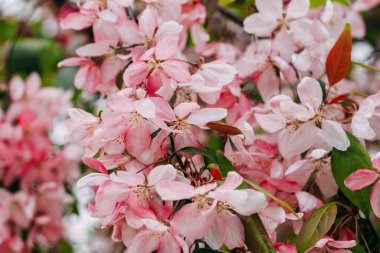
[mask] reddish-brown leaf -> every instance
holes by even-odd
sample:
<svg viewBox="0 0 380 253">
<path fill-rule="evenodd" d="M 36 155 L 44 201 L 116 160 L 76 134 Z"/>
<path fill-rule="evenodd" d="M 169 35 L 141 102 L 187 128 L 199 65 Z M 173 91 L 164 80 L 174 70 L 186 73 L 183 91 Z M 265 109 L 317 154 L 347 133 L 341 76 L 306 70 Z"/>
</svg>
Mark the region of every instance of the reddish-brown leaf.
<svg viewBox="0 0 380 253">
<path fill-rule="evenodd" d="M 332 104 L 337 103 L 341 101 L 342 101 L 347 98 L 348 95 L 347 94 L 343 94 L 343 95 L 338 96 L 330 100 L 331 101 L 327 104 Z"/>
<path fill-rule="evenodd" d="M 206 126 L 209 127 L 209 128 L 222 133 L 230 135 L 235 135 L 242 134 L 241 130 L 233 126 L 223 123 L 213 121 L 206 124 Z"/>
<path fill-rule="evenodd" d="M 352 40 L 350 24 L 346 24 L 344 29 L 342 33 L 330 51 L 327 58 L 326 63 L 326 72 L 330 86 L 334 85 L 340 81 L 346 76 L 349 71 L 351 63 Z"/>
</svg>

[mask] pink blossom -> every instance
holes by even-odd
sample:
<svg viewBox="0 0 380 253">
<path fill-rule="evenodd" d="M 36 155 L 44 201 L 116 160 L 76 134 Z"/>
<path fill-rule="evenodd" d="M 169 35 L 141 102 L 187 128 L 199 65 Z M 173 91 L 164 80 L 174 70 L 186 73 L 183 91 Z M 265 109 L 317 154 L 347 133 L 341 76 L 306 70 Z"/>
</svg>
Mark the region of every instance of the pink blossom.
<svg viewBox="0 0 380 253">
<path fill-rule="evenodd" d="M 287 7 L 286 11 L 284 14 L 283 5 L 283 1 L 279 0 L 271 0 L 267 1 L 263 0 L 257 0 L 255 4 L 259 12 L 251 15 L 246 18 L 244 22 L 244 28 L 246 32 L 253 33 L 259 36 L 269 36 L 277 27 L 281 27 L 282 29 L 286 29 L 291 26 L 294 21 L 300 18 L 305 17 L 309 9 L 309 1 L 303 0 L 292 0 Z"/>
</svg>

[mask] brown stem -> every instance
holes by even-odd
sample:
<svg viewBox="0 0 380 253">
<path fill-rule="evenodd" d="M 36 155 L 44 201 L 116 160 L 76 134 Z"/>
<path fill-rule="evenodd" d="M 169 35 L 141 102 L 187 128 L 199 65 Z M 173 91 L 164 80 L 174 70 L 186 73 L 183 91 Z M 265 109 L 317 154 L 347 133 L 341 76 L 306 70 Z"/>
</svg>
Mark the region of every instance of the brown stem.
<svg viewBox="0 0 380 253">
<path fill-rule="evenodd" d="M 243 26 L 243 18 L 237 15 L 226 8 L 219 4 L 217 6 L 218 11 L 224 16 L 226 17 L 233 22 L 240 26 Z"/>
</svg>

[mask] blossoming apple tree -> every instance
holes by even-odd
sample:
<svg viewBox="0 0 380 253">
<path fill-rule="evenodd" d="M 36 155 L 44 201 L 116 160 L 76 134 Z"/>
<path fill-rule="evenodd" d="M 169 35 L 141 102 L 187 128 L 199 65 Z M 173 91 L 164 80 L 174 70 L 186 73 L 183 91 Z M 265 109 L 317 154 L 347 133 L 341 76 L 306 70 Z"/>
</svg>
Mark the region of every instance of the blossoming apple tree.
<svg viewBox="0 0 380 253">
<path fill-rule="evenodd" d="M 103 228 L 113 227 L 112 239 L 124 243 L 127 253 L 144 252 L 274 252 L 285 253 L 308 252 L 370 252 L 378 248 L 380 206 L 379 167 L 378 155 L 372 162 L 367 148 L 380 137 L 378 92 L 366 96 L 367 90 L 351 84 L 350 70 L 355 64 L 376 71 L 373 67 L 351 61 L 352 39 L 363 38 L 366 30 L 360 11 L 374 7 L 377 1 L 315 0 L 266 0 L 244 1 L 249 13 L 245 17 L 225 7 L 235 1 L 161 0 L 90 0 L 78 4 L 75 10 L 61 17 L 61 28 L 76 30 L 91 29 L 93 41 L 77 49 L 77 56 L 60 61 L 59 66 L 79 66 L 74 83 L 76 88 L 99 94 L 104 104 L 94 114 L 75 107 L 68 110 L 68 141 L 81 144 L 84 148 L 83 162 L 95 171 L 78 180 L 78 187 L 91 187 L 96 195 L 88 206 L 92 216 L 98 218 Z M 243 41 L 229 39 L 212 29 L 212 16 L 215 12 L 244 28 Z"/>
</svg>

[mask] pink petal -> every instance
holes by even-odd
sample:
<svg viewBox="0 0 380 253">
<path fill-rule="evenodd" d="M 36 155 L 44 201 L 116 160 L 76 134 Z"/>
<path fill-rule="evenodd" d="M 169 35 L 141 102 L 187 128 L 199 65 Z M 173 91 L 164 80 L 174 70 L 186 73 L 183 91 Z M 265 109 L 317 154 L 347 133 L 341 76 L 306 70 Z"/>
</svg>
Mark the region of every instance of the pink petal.
<svg viewBox="0 0 380 253">
<path fill-rule="evenodd" d="M 321 136 L 328 144 L 334 147 L 339 150 L 344 151 L 350 146 L 350 142 L 341 124 L 335 121 L 329 120 L 324 120 L 323 124 L 322 122 L 322 127 Z"/>
<path fill-rule="evenodd" d="M 95 158 L 87 157 L 83 157 L 82 159 L 83 163 L 89 167 L 94 169 L 102 173 L 103 174 L 109 174 L 107 170 L 103 164 L 96 159 Z"/>
<path fill-rule="evenodd" d="M 145 118 L 149 119 L 154 118 L 156 114 L 155 105 L 149 98 L 143 98 L 145 99 L 138 100 L 133 102 L 135 110 Z"/>
<path fill-rule="evenodd" d="M 292 83 L 296 82 L 297 80 L 296 72 L 295 72 L 294 68 L 283 59 L 280 57 L 276 56 L 272 56 L 271 59 L 275 65 L 279 68 L 284 77 L 287 82 Z"/>
<path fill-rule="evenodd" d="M 247 193 L 247 200 L 235 206 L 233 206 L 233 209 L 240 214 L 247 216 L 252 215 L 250 214 L 256 213 L 263 210 L 264 209 L 268 206 L 268 203 L 264 194 L 260 192 L 251 189 L 247 189 L 245 190 L 241 190 Z"/>
<path fill-rule="evenodd" d="M 378 181 L 373 187 L 371 191 L 370 197 L 370 201 L 373 211 L 376 216 L 376 217 L 380 218 L 380 184 Z"/>
<path fill-rule="evenodd" d="M 256 13 L 247 17 L 244 21 L 244 29 L 247 33 L 251 33 L 256 35 L 257 36 L 269 36 L 272 32 L 278 25 L 277 21 L 274 19 L 268 17 L 261 13 Z"/>
<path fill-rule="evenodd" d="M 94 40 L 97 43 L 106 43 L 109 45 L 113 45 L 111 46 L 116 47 L 120 39 L 119 32 L 115 26 L 114 24 L 105 21 L 101 19 L 98 19 L 98 23 L 97 21 L 93 26 Z"/>
<path fill-rule="evenodd" d="M 178 47 L 178 41 L 179 43 L 178 37 L 174 37 L 170 36 L 171 37 L 165 37 L 159 40 L 157 43 L 155 51 L 156 58 L 160 60 L 166 60 L 175 55 L 176 52 Z"/>
<path fill-rule="evenodd" d="M 152 38 L 155 30 L 157 27 L 158 20 L 158 16 L 156 11 L 152 9 L 145 9 L 139 19 L 139 26 L 140 30 L 143 34 L 145 36 L 148 38 Z"/>
<path fill-rule="evenodd" d="M 322 102 L 323 97 L 322 90 L 322 89 L 318 81 L 313 78 L 308 77 L 304 77 L 297 87 L 297 92 L 301 101 L 304 105 L 310 105 L 316 110 L 318 109 Z"/>
<path fill-rule="evenodd" d="M 273 41 L 272 42 L 272 57 L 270 58 L 274 58 L 273 56 L 278 54 L 279 58 L 284 62 L 287 64 L 280 63 L 279 61 L 276 65 L 280 66 L 284 65 L 285 66 L 280 68 L 284 74 L 284 76 L 288 82 L 295 82 L 294 77 L 295 74 L 291 73 L 288 69 L 292 69 L 294 73 L 294 69 L 286 65 L 290 65 L 288 63 L 292 61 L 292 56 L 294 55 L 296 48 L 293 37 L 291 36 L 287 30 L 283 29 L 275 36 L 275 37 Z"/>
<path fill-rule="evenodd" d="M 10 91 L 10 95 L 13 101 L 17 101 L 17 100 L 21 99 L 24 94 L 25 88 L 23 80 L 20 77 L 16 76 L 12 78 L 10 82 L 10 88 L 9 86 Z"/>
<path fill-rule="evenodd" d="M 227 229 L 224 216 L 228 215 L 227 211 L 226 214 L 222 213 L 216 217 L 215 222 L 212 223 L 208 232 L 205 237 L 206 242 L 212 249 L 217 250 L 223 245 L 225 240 L 226 240 Z"/>
<path fill-rule="evenodd" d="M 309 9 L 310 3 L 310 1 L 308 0 L 291 0 L 287 8 L 287 13 L 286 17 L 290 19 L 297 19 L 306 16 Z"/>
<path fill-rule="evenodd" d="M 104 43 L 90 43 L 92 44 L 88 44 L 77 49 L 76 52 L 79 56 L 86 57 L 97 57 L 105 55 L 109 53 L 110 51 L 110 49 L 108 45 Z"/>
<path fill-rule="evenodd" d="M 156 184 L 155 188 L 159 196 L 164 200 L 178 200 L 190 198 L 192 195 L 193 190 L 194 192 L 194 187 L 186 183 L 168 180 L 162 180 Z"/>
<path fill-rule="evenodd" d="M 178 82 L 186 82 L 190 81 L 191 77 L 190 73 L 186 64 L 183 62 L 179 60 L 166 60 L 162 65 L 162 67 L 164 71 L 168 76 L 172 78 Z"/>
<path fill-rule="evenodd" d="M 149 73 L 149 69 L 147 65 L 143 62 L 135 62 L 130 65 L 125 71 L 123 75 L 123 80 L 127 87 L 132 87 L 140 84 L 144 82 L 144 81 L 147 77 Z"/>
<path fill-rule="evenodd" d="M 123 30 L 123 31 L 127 30 L 129 32 L 120 32 L 120 37 L 122 41 L 123 42 L 129 45 L 137 44 L 142 42 L 143 41 L 143 37 L 141 36 L 140 31 L 138 26 L 134 21 L 128 20 L 123 20 L 122 24 Z M 133 56 L 132 59 L 134 59 Z"/>
<path fill-rule="evenodd" d="M 110 100 L 107 106 L 108 108 L 114 112 L 130 112 L 134 110 L 133 103 L 131 99 L 125 95 L 123 94 L 116 94 L 110 96 Z"/>
<path fill-rule="evenodd" d="M 86 58 L 72 57 L 73 58 L 68 58 L 58 63 L 58 67 L 69 66 L 78 66 L 90 64 L 92 64 L 94 63 L 90 60 Z"/>
<path fill-rule="evenodd" d="M 150 123 L 145 120 L 142 120 L 142 121 L 134 125 L 130 126 L 128 126 L 126 133 L 125 131 L 124 140 L 125 146 L 129 153 L 130 152 L 134 156 L 138 155 L 142 153 L 149 148 L 151 141 L 151 127 Z"/>
<path fill-rule="evenodd" d="M 128 171 L 116 171 L 118 172 L 113 173 L 110 175 L 110 179 L 115 182 L 124 184 L 130 186 L 135 187 L 144 183 L 145 181 L 145 177 L 143 174 L 139 173 L 132 172 Z"/>
<path fill-rule="evenodd" d="M 33 72 L 33 73 L 29 75 L 25 82 L 26 88 L 26 92 L 28 96 L 31 96 L 36 94 L 41 85 L 41 79 L 39 75 L 37 73 Z"/>
<path fill-rule="evenodd" d="M 209 229 L 215 218 L 216 211 L 215 207 L 212 212 L 208 212 L 206 213 L 201 211 L 198 207 L 198 203 L 192 203 L 184 206 L 177 212 L 176 212 L 172 221 L 171 222 L 172 227 L 180 234 L 185 236 L 189 240 L 191 241 L 196 239 L 200 239 L 206 235 Z M 198 224 L 195 227 L 194 224 Z"/>
<path fill-rule="evenodd" d="M 278 178 L 268 178 L 267 180 L 270 184 L 274 186 L 278 189 L 282 191 L 291 193 L 294 192 L 300 191 L 300 188 L 297 182 L 292 181 L 284 179 Z"/>
<path fill-rule="evenodd" d="M 299 204 L 300 210 L 302 212 L 309 212 L 317 208 L 320 201 L 316 197 L 311 194 L 307 192 L 301 191 L 295 193 Z"/>
<path fill-rule="evenodd" d="M 286 120 L 284 117 L 271 113 L 267 114 L 255 114 L 255 117 L 258 123 L 264 130 L 269 132 L 272 133 L 276 132 L 282 129 L 286 126 Z"/>
<path fill-rule="evenodd" d="M 77 185 L 78 188 L 91 187 L 95 186 L 99 186 L 106 181 L 109 180 L 109 177 L 104 174 L 95 173 L 91 173 L 87 175 L 78 180 Z"/>
<path fill-rule="evenodd" d="M 256 0 L 255 3 L 256 6 L 259 12 L 266 16 L 271 18 L 276 19 L 280 18 L 282 16 L 283 8 L 283 1 L 281 0 Z"/>
<path fill-rule="evenodd" d="M 158 248 L 159 242 L 158 238 L 153 235 L 152 235 L 151 231 L 147 230 L 143 230 L 137 234 L 133 239 L 131 245 L 127 248 L 126 253 L 134 253 L 138 252 L 145 253 L 150 253 L 154 251 Z"/>
<path fill-rule="evenodd" d="M 345 249 L 354 247 L 357 244 L 355 240 L 343 241 L 337 241 L 332 239 L 331 238 L 327 244 L 327 245 L 331 246 L 335 248 L 341 249 Z"/>
<path fill-rule="evenodd" d="M 291 129 L 287 129 L 280 132 L 278 142 L 280 153 L 285 157 L 289 157 L 300 154 L 304 152 L 313 146 L 316 141 L 318 128 L 314 124 L 314 122 L 307 122 L 303 124 L 295 131 Z"/>
<path fill-rule="evenodd" d="M 168 165 L 159 165 L 152 169 L 147 178 L 150 186 L 155 185 L 160 181 L 164 180 L 168 180 L 168 181 L 176 179 L 177 171 L 171 164 L 166 164 Z"/>
<path fill-rule="evenodd" d="M 101 19 L 110 23 L 115 23 L 117 20 L 117 15 L 110 10 L 108 9 L 104 9 L 106 10 L 103 10 L 97 13 L 97 14 Z"/>
<path fill-rule="evenodd" d="M 179 253 L 181 252 L 181 248 L 175 237 L 171 234 L 170 233 L 166 233 L 160 238 L 160 242 L 157 251 L 157 253 Z"/>
<path fill-rule="evenodd" d="M 62 29 L 66 29 L 81 30 L 87 28 L 91 26 L 94 20 L 94 17 L 90 15 L 83 14 L 79 12 L 74 12 L 76 13 L 71 13 L 60 22 Z"/>
<path fill-rule="evenodd" d="M 200 107 L 197 103 L 193 102 L 185 102 L 178 105 L 174 108 L 174 111 L 177 116 L 182 119 L 188 116 L 192 113 L 200 109 Z"/>
<path fill-rule="evenodd" d="M 183 30 L 183 26 L 174 21 L 169 21 L 162 23 L 157 30 L 155 37 L 158 39 L 169 36 L 174 37 L 179 37 L 182 30 Z"/>
<path fill-rule="evenodd" d="M 243 181 L 243 178 L 237 173 L 232 171 L 228 173 L 226 178 L 222 185 L 218 187 L 218 190 L 231 190 L 235 189 L 241 185 Z"/>
<path fill-rule="evenodd" d="M 371 184 L 378 178 L 378 174 L 374 171 L 367 169 L 359 169 L 348 176 L 344 181 L 345 186 L 351 190 L 359 190 L 370 185 Z"/>
<path fill-rule="evenodd" d="M 190 124 L 196 125 L 200 127 L 204 127 L 208 122 L 213 121 L 218 121 L 226 117 L 227 115 L 227 110 L 223 108 L 205 108 L 197 111 L 191 114 L 186 121 L 189 125 Z"/>
<path fill-rule="evenodd" d="M 238 216 L 230 213 L 228 212 L 227 214 L 223 216 L 222 222 L 226 228 L 226 234 L 224 244 L 230 249 L 238 248 L 243 246 L 244 244 L 244 228 L 242 223 Z"/>
<path fill-rule="evenodd" d="M 372 128 L 368 119 L 365 115 L 359 112 L 357 112 L 352 119 L 351 125 L 353 134 L 357 137 L 365 139 L 370 140 L 374 139 L 376 137 L 376 133 L 375 132 Z"/>
<path fill-rule="evenodd" d="M 279 94 L 280 90 L 280 82 L 279 78 L 276 73 L 274 67 L 270 65 L 270 66 L 266 68 L 263 72 L 261 72 L 257 80 L 256 85 L 259 92 L 264 101 L 267 101 L 273 97 Z"/>
</svg>

